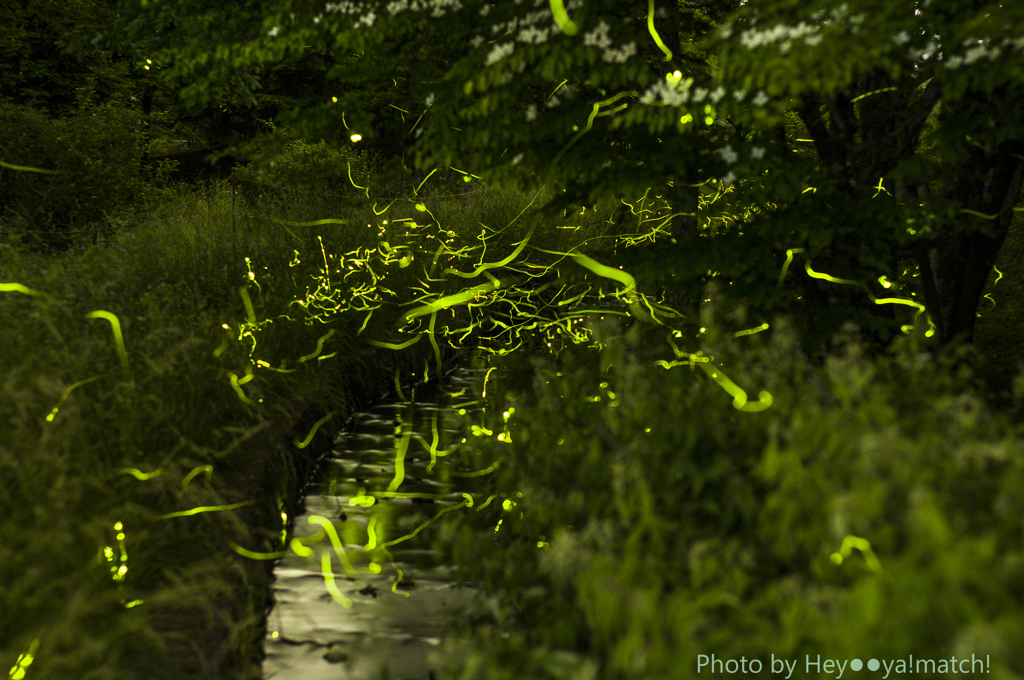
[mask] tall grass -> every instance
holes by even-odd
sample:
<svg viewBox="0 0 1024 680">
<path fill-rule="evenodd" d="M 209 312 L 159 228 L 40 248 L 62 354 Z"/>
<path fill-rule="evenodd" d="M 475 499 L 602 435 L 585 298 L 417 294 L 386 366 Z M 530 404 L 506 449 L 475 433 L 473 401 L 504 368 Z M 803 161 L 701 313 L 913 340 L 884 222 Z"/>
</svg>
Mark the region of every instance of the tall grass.
<svg viewBox="0 0 1024 680">
<path fill-rule="evenodd" d="M 242 677 L 258 668 L 252 644 L 264 614 L 228 595 L 251 578 L 228 547 L 232 540 L 256 552 L 275 550 L 273 523 L 253 534 L 247 507 L 173 517 L 188 509 L 229 507 L 254 501 L 254 453 L 272 423 L 294 415 L 295 404 L 311 399 L 342 413 L 361 395 L 346 394 L 344 383 L 351 371 L 394 365 L 392 350 L 371 348 L 364 340 L 394 341 L 397 318 L 418 295 L 424 262 L 430 263 L 440 239 L 474 248 L 488 234 L 487 259 L 504 257 L 535 221 L 524 209 L 532 197 L 490 188 L 464 205 L 461 199 L 395 202 L 387 212 L 356 208 L 328 196 L 290 191 L 283 199 L 245 200 L 224 183 L 167 192 L 165 203 L 123 225 L 107 244 L 79 246 L 62 255 L 32 254 L 0 245 L 1 282 L 21 284 L 0 293 L 0 394 L 0 665 L 28 678 Z M 383 242 L 408 248 L 418 266 L 376 263 L 376 285 L 366 272 L 343 268 L 338 256 L 372 261 Z M 537 243 L 566 248 L 570 231 L 553 230 Z M 361 285 L 376 289 L 378 310 L 351 293 Z M 582 233 L 613 228 L 592 215 Z M 318 358 L 302 361 L 331 330 Z M 326 218 L 344 219 L 344 224 L 301 225 Z M 402 380 L 421 370 L 408 361 Z M 121 354 L 111 319 L 124 340 Z M 285 487 L 268 490 L 281 500 Z"/>
</svg>

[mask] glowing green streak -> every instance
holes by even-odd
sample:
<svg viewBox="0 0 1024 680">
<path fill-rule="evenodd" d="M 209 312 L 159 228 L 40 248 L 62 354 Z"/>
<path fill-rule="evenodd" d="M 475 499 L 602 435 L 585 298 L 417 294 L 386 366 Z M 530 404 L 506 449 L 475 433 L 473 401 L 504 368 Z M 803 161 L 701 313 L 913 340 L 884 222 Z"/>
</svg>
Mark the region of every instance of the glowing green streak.
<svg viewBox="0 0 1024 680">
<path fill-rule="evenodd" d="M 839 565 L 843 562 L 844 558 L 849 557 L 853 548 L 858 549 L 862 554 L 868 567 L 873 571 L 878 572 L 882 570 L 881 564 L 867 540 L 853 535 L 847 535 L 844 539 L 839 552 L 834 553 L 829 557 L 835 564 Z"/>
<path fill-rule="evenodd" d="M 80 386 L 99 379 L 111 375 L 111 373 L 107 373 L 91 377 L 75 383 L 70 386 L 65 390 L 57 404 L 53 408 L 52 410 L 46 417 L 47 422 L 52 422 L 60 407 L 68 397 L 71 391 Z"/>
<path fill-rule="evenodd" d="M 342 594 L 335 582 L 335 577 L 331 565 L 330 553 L 326 551 L 321 553 L 321 562 L 322 572 L 325 582 L 325 586 L 327 590 L 331 595 L 333 599 L 346 609 L 352 607 L 353 602 Z"/>
<path fill-rule="evenodd" d="M 321 352 L 323 347 L 323 343 L 333 335 L 335 331 L 332 329 L 325 335 L 318 339 L 316 350 L 311 354 L 302 357 L 297 360 L 301 363 L 317 357 Z"/>
<path fill-rule="evenodd" d="M 445 514 L 451 512 L 458 510 L 464 507 L 473 507 L 473 501 L 472 496 L 467 493 L 463 493 L 464 501 L 458 505 L 445 508 L 440 511 L 433 517 L 417 527 L 414 531 L 404 536 L 382 544 L 378 547 L 383 548 L 387 548 L 410 539 L 414 537 L 425 528 Z"/>
<path fill-rule="evenodd" d="M 734 337 L 738 338 L 742 336 L 754 334 L 769 329 L 769 323 L 764 323 L 759 326 L 755 328 L 741 331 L 734 333 Z"/>
<path fill-rule="evenodd" d="M 746 412 L 759 412 L 770 408 L 773 402 L 773 397 L 769 392 L 762 390 L 759 394 L 759 402 L 749 402 L 746 392 L 733 383 L 721 370 L 709 361 L 698 363 L 699 367 L 703 370 L 729 394 L 733 397 L 733 406 L 738 410 Z"/>
<path fill-rule="evenodd" d="M 998 282 L 1003 276 L 1002 272 L 1001 272 L 997 269 L 999 268 L 993 267 L 994 271 L 998 274 L 998 277 L 994 280 L 993 285 L 997 284 Z"/>
<path fill-rule="evenodd" d="M 285 551 L 269 553 L 261 553 L 248 550 L 240 546 L 234 542 L 230 541 L 232 548 L 239 554 L 247 558 L 257 560 L 275 560 L 284 556 L 288 553 Z"/>
<path fill-rule="evenodd" d="M 253 504 L 256 501 L 247 501 L 229 505 L 219 506 L 204 506 L 193 508 L 188 510 L 171 513 L 159 516 L 155 519 L 168 519 L 178 517 L 183 517 L 208 512 L 226 511 Z"/>
<path fill-rule="evenodd" d="M 35 655 L 39 647 L 41 640 L 37 636 L 29 645 L 25 652 L 19 655 L 16 661 L 15 666 L 10 669 L 9 677 L 13 680 L 21 680 L 25 677 L 27 668 L 33 663 Z M 0 161 L 0 165 L 7 167 L 17 167 L 15 166 L 8 166 Z"/>
<path fill-rule="evenodd" d="M 499 460 L 494 463 L 490 466 L 484 469 L 478 471 L 466 473 L 452 472 L 452 476 L 466 478 L 483 476 L 492 472 L 499 467 L 501 461 Z"/>
<path fill-rule="evenodd" d="M 530 228 L 525 238 L 518 244 L 516 249 L 507 257 L 497 262 L 481 265 L 471 273 L 462 273 L 450 268 L 443 271 L 442 274 L 448 274 L 450 273 L 463 278 L 474 278 L 478 276 L 482 273 L 486 273 L 486 270 L 506 266 L 511 262 L 523 251 L 533 234 L 535 229 L 535 225 Z M 492 282 L 497 281 L 492 278 Z"/>
<path fill-rule="evenodd" d="M 483 504 L 477 507 L 478 512 L 486 507 L 498 496 L 495 494 L 489 497 Z"/>
<path fill-rule="evenodd" d="M 244 307 L 245 307 L 247 319 L 249 324 L 255 324 L 256 322 L 254 311 L 250 298 L 244 286 L 240 286 L 239 291 L 242 298 Z"/>
<path fill-rule="evenodd" d="M 492 367 L 485 373 L 485 377 L 483 383 L 482 394 L 482 398 L 486 398 L 487 383 L 490 375 L 497 367 Z"/>
<path fill-rule="evenodd" d="M 989 215 L 976 211 L 968 209 L 960 209 L 959 212 L 970 215 L 975 216 L 988 220 L 994 220 L 999 217 L 999 213 L 991 215 Z"/>
<path fill-rule="evenodd" d="M 307 520 L 309 524 L 315 524 L 322 527 L 326 532 L 336 553 L 344 566 L 346 573 L 352 575 L 355 571 L 347 555 L 335 529 L 331 521 L 323 516 L 315 515 L 310 515 Z"/>
<path fill-rule="evenodd" d="M 396 367 L 394 379 L 394 383 L 396 388 L 396 392 L 399 398 L 403 402 L 407 401 L 401 388 L 400 379 L 400 369 Z"/>
<path fill-rule="evenodd" d="M 565 34 L 570 36 L 574 35 L 578 32 L 578 28 L 576 24 L 570 20 L 561 0 L 550 0 L 550 6 L 554 20 Z"/>
<path fill-rule="evenodd" d="M 292 441 L 296 447 L 303 450 L 311 441 L 320 427 L 322 425 L 331 419 L 338 411 L 331 411 L 326 416 L 315 422 L 310 432 L 304 440 L 300 442 L 296 439 Z"/>
<path fill-rule="evenodd" d="M 666 55 L 663 61 L 670 61 L 672 58 L 672 53 L 665 45 L 654 27 L 654 11 L 655 9 L 654 0 L 649 0 L 648 25 L 649 31 L 657 45 Z"/>
<path fill-rule="evenodd" d="M 233 373 L 229 373 L 229 376 L 232 387 L 243 402 L 248 405 L 254 405 L 254 402 L 246 396 L 240 386 L 249 380 L 253 376 L 249 375 L 240 380 L 237 375 Z"/>
<path fill-rule="evenodd" d="M 850 103 L 854 103 L 860 100 L 873 95 L 890 91 L 895 91 L 899 88 L 895 87 L 888 87 L 862 94 L 850 100 Z"/>
<path fill-rule="evenodd" d="M 304 542 L 313 543 L 318 542 L 324 538 L 327 533 L 321 527 L 316 534 L 310 537 L 300 538 L 297 537 L 292 539 L 289 544 L 293 551 L 300 556 L 309 558 L 313 556 L 314 552 L 313 550 L 305 546 Z"/>
<path fill-rule="evenodd" d="M 146 481 L 154 478 L 164 473 L 163 468 L 150 473 L 144 473 L 140 470 L 136 468 L 118 468 L 116 471 L 120 474 L 130 474 L 140 481 Z"/>
<path fill-rule="evenodd" d="M 367 529 L 368 537 L 368 541 L 365 548 L 368 553 L 376 548 L 378 541 L 376 526 L 378 517 L 374 516 L 370 518 Z"/>
<path fill-rule="evenodd" d="M 203 465 L 195 468 L 191 471 L 183 478 L 181 486 L 183 494 L 184 493 L 189 483 L 197 476 L 202 473 L 207 473 L 208 481 L 212 477 L 213 467 L 210 465 Z"/>
<path fill-rule="evenodd" d="M 431 314 L 429 327 L 428 328 L 428 338 L 433 349 L 437 371 L 439 375 L 442 373 L 442 361 L 439 347 L 435 337 L 435 332 L 436 312 Z M 424 377 L 426 381 L 428 378 Z"/>
<path fill-rule="evenodd" d="M 446 494 L 434 493 L 408 492 L 377 492 L 376 495 L 381 497 L 394 498 L 420 498 L 436 500 L 443 500 L 446 498 Z"/>
<path fill-rule="evenodd" d="M 32 289 L 18 283 L 0 283 L 0 292 L 19 292 L 24 294 L 36 296 L 44 298 L 49 302 L 53 302 L 53 298 L 48 294 Z"/>
<path fill-rule="evenodd" d="M 393 479 L 388 486 L 387 491 L 392 492 L 399 488 L 404 481 L 405 473 L 405 460 L 411 435 L 411 429 L 407 423 L 402 425 L 403 434 L 396 444 L 395 463 L 395 473 Z"/>
<path fill-rule="evenodd" d="M 826 274 L 813 271 L 810 266 L 810 262 L 809 260 L 805 262 L 805 269 L 810 277 L 820 279 L 835 283 L 857 286 L 864 286 L 861 282 L 852 280 L 840 279 Z"/>
<path fill-rule="evenodd" d="M 636 289 L 636 282 L 634 278 L 627 273 L 599 263 L 588 256 L 577 254 L 570 255 L 582 266 L 602 277 L 611 279 L 623 284 L 624 288 L 623 293 L 631 299 Z"/>
<path fill-rule="evenodd" d="M 330 224 L 348 224 L 347 220 L 331 218 L 327 218 L 310 222 L 296 222 L 277 219 L 274 220 L 282 224 L 300 227 L 309 227 Z"/>
<path fill-rule="evenodd" d="M 404 322 L 454 306 L 464 304 L 474 299 L 480 294 L 498 289 L 509 284 L 498 281 L 497 283 L 489 282 L 457 293 L 442 297 L 428 304 L 412 309 L 403 316 Z"/>
<path fill-rule="evenodd" d="M 637 96 L 637 91 L 631 91 L 629 92 L 622 92 L 606 100 L 594 104 L 586 125 L 561 149 L 552 162 L 552 165 L 556 164 L 568 149 L 574 145 L 583 135 L 591 129 L 594 119 L 599 115 L 598 113 L 600 106 L 609 105 L 624 96 Z"/>
<path fill-rule="evenodd" d="M 787 249 L 787 256 L 780 275 L 779 280 L 777 285 L 781 286 L 789 267 L 793 259 L 793 255 L 804 251 L 804 248 L 796 248 L 792 249 Z"/>
<path fill-rule="evenodd" d="M 7 162 L 0 161 L 0 166 L 12 170 L 26 172 L 31 172 L 47 174 L 60 174 L 60 171 L 47 170 L 26 166 L 21 166 L 5 163 Z"/>
<path fill-rule="evenodd" d="M 86 318 L 90 319 L 95 318 L 102 318 L 108 321 L 111 326 L 122 368 L 122 373 L 125 380 L 129 380 L 129 365 L 118 318 L 114 315 L 106 311 L 98 310 L 86 314 Z"/>
<path fill-rule="evenodd" d="M 372 340 L 367 340 L 368 344 L 384 348 L 395 350 L 399 350 L 404 349 L 414 344 L 420 340 L 423 337 L 419 335 L 403 343 L 398 344 Z"/>
</svg>

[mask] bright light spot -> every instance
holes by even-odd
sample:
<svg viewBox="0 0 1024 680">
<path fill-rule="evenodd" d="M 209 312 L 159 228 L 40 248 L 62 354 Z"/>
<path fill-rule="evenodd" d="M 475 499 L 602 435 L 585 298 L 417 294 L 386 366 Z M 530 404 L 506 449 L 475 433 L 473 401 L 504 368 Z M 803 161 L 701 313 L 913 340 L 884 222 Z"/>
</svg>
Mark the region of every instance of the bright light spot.
<svg viewBox="0 0 1024 680">
<path fill-rule="evenodd" d="M 361 135 L 355 133 L 350 136 L 351 141 L 353 142 L 357 142 L 361 140 L 362 139 Z"/>
<path fill-rule="evenodd" d="M 336 103 L 337 101 L 337 97 L 332 97 L 332 102 Z"/>
<path fill-rule="evenodd" d="M 277 631 L 273 631 L 272 634 L 272 638 L 276 638 L 275 639 L 279 637 L 279 632 Z"/>
</svg>

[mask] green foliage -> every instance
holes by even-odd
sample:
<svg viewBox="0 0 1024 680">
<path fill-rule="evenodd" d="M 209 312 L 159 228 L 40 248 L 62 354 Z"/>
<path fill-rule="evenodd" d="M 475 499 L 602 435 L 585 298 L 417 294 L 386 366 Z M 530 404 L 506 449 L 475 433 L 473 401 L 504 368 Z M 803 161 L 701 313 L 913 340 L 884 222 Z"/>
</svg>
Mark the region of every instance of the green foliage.
<svg viewBox="0 0 1024 680">
<path fill-rule="evenodd" d="M 253 488 L 253 453 L 268 444 L 267 434 L 282 422 L 293 423 L 295 405 L 316 401 L 340 421 L 356 399 L 372 398 L 390 385 L 399 367 L 403 381 L 435 355 L 426 341 L 409 353 L 368 346 L 367 340 L 394 342 L 401 315 L 422 295 L 422 264 L 439 253 L 425 236 L 439 225 L 409 226 L 413 218 L 426 222 L 427 213 L 405 203 L 383 217 L 366 207 L 346 224 L 307 225 L 337 209 L 321 197 L 295 195 L 290 202 L 236 202 L 225 184 L 202 190 L 183 190 L 156 215 L 118 236 L 110 246 L 59 257 L 21 252 L 0 243 L 0 316 L 5 328 L 0 361 L 0 583 L 0 661 L 6 671 L 36 636 L 42 640 L 27 678 L 182 678 L 194 667 L 221 678 L 254 677 L 264 612 L 243 606 L 267 594 L 252 582 L 243 582 L 231 539 L 251 550 L 268 552 L 276 547 L 281 524 L 239 535 L 246 507 L 163 519 L 169 513 L 241 503 L 273 504 L 265 489 Z M 505 217 L 512 207 L 502 201 L 461 213 L 458 203 L 430 202 L 430 212 L 445 223 L 444 236 L 460 243 L 474 241 L 480 223 Z M 114 581 L 102 547 L 119 545 L 114 522 L 123 522 L 127 574 Z M 127 376 L 108 320 L 87 315 L 101 309 L 117 318 L 127 364 Z M 369 375 L 367 394 L 354 394 L 349 387 L 354 375 Z M 214 470 L 183 485 L 187 474 L 206 464 Z M 163 472 L 144 481 L 123 471 Z M 489 255 L 507 256 L 505 245 L 491 244 Z"/>
<path fill-rule="evenodd" d="M 1012 678 L 1024 668 L 1018 641 L 1023 633 L 1024 547 L 1019 529 L 1024 462 L 1020 427 L 987 409 L 972 390 L 969 374 L 952 369 L 956 357 L 921 354 L 908 341 L 878 360 L 867 357 L 852 327 L 820 368 L 806 361 L 787 322 L 738 340 L 709 333 L 701 348 L 747 389 L 767 389 L 775 398 L 771 410 L 740 414 L 704 373 L 653 365 L 637 330 L 592 320 L 604 346 L 601 352 L 568 349 L 556 358 L 503 358 L 487 395 L 485 427 L 505 438 L 477 437 L 470 465 L 482 467 L 500 460 L 487 507 L 461 515 L 443 542 L 470 580 L 484 584 L 500 605 L 467 621 L 471 629 L 448 647 L 449 677 L 514 678 L 697 678 L 697 654 L 763 660 L 816 658 L 943 658 L 991 654 L 991 672 Z M 866 539 L 863 549 L 842 549 L 849 536 Z"/>
<path fill-rule="evenodd" d="M 255 200 L 262 195 L 282 197 L 281 191 L 290 188 L 305 192 L 341 196 L 357 196 L 361 186 L 365 188 L 369 173 L 367 153 L 344 147 L 337 148 L 326 145 L 323 141 L 316 144 L 309 144 L 301 140 L 288 143 L 282 152 L 265 159 L 261 154 L 254 157 L 249 165 L 236 168 L 235 176 L 239 183 L 240 193 L 249 200 Z"/>
<path fill-rule="evenodd" d="M 17 239 L 33 249 L 64 250 L 78 239 L 90 238 L 116 208 L 137 199 L 143 186 L 138 172 L 141 155 L 138 114 L 112 105 L 83 110 L 68 118 L 53 120 L 27 107 L 0 103 L 0 156 L 6 164 L 40 169 L 48 172 L 32 172 L 0 167 L 0 217 L 5 238 Z"/>
<path fill-rule="evenodd" d="M 763 298 L 765 310 L 816 317 L 803 332 L 807 338 L 830 337 L 850 318 L 873 334 L 879 344 L 890 342 L 900 322 L 865 296 L 826 293 L 815 279 L 772 295 L 773 267 L 791 249 L 801 249 L 825 274 L 871 286 L 882 275 L 893 281 L 908 269 L 920 269 L 921 292 L 941 343 L 972 337 L 979 295 L 1004 237 L 1021 189 L 1022 113 L 1020 7 L 961 4 L 940 11 L 916 0 L 804 3 L 776 0 L 706 5 L 686 2 L 570 2 L 562 15 L 546 3 L 486 3 L 371 2 L 316 6 L 281 0 L 259 13 L 220 14 L 204 8 L 202 31 L 225 38 L 226 46 L 194 40 L 186 50 L 162 43 L 168 78 L 192 78 L 186 96 L 200 103 L 216 102 L 230 85 L 247 97 L 257 90 L 252 75 L 313 45 L 334 45 L 344 66 L 330 72 L 331 101 L 289 115 L 289 123 L 307 137 L 335 143 L 345 135 L 358 134 L 371 143 L 381 137 L 383 112 L 401 117 L 406 148 L 421 171 L 455 165 L 487 179 L 553 188 L 547 215 L 606 198 L 631 200 L 653 186 L 680 216 L 662 230 L 688 247 L 682 259 L 666 253 L 660 268 L 694 269 L 684 275 L 704 277 L 724 262 Z M 748 239 L 698 240 L 700 231 L 724 218 Z M 711 211 L 700 208 L 696 186 L 737 186 Z M 413 56 L 431 64 L 420 82 L 400 83 L 396 76 Z M 402 56 L 388 68 L 397 45 Z M 956 249 L 957 238 L 973 244 Z"/>
<path fill-rule="evenodd" d="M 110 48 L 109 39 L 115 19 L 112 3 L 101 0 L 13 0 L 0 6 L 0 98 L 39 109 L 56 118 L 68 116 L 80 109 L 109 103 L 127 107 L 133 88 L 127 63 Z"/>
</svg>

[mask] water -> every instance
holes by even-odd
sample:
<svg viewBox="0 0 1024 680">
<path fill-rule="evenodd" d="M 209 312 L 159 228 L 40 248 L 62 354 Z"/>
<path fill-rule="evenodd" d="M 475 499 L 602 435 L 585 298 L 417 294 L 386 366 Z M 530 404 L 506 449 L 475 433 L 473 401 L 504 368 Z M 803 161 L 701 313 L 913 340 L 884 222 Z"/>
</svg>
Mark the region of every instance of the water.
<svg viewBox="0 0 1024 680">
<path fill-rule="evenodd" d="M 351 428 L 339 437 L 324 480 L 310 490 L 306 499 L 306 514 L 294 521 L 294 537 L 311 539 L 319 532 L 327 535 L 316 543 L 307 541 L 310 555 L 303 558 L 292 549 L 276 564 L 274 594 L 276 603 L 268 618 L 264 677 L 276 680 L 377 679 L 385 667 L 391 679 L 406 680 L 433 678 L 431 653 L 437 649 L 445 626 L 478 598 L 475 588 L 456 585 L 453 566 L 442 564 L 430 548 L 432 534 L 445 519 L 445 513 L 414 537 L 386 548 L 395 562 L 390 563 L 382 550 L 367 550 L 368 543 L 379 547 L 411 533 L 448 507 L 448 514 L 465 511 L 463 491 L 471 494 L 478 505 L 485 499 L 478 491 L 486 478 L 451 477 L 450 473 L 465 466 L 458 447 L 464 437 L 457 405 L 467 409 L 479 392 L 484 373 L 461 369 L 448 376 L 442 389 L 420 387 L 407 403 L 388 404 L 354 416 Z M 431 498 L 378 498 L 372 506 L 351 505 L 350 500 L 364 492 L 372 496 L 388 489 L 398 493 L 418 493 Z M 333 548 L 327 525 L 333 527 L 344 550 Z M 432 468 L 429 446 L 435 444 L 436 462 Z M 395 473 L 404 464 L 404 475 Z M 456 480 L 456 489 L 445 478 Z M 343 558 L 352 564 L 348 571 Z"/>
</svg>

